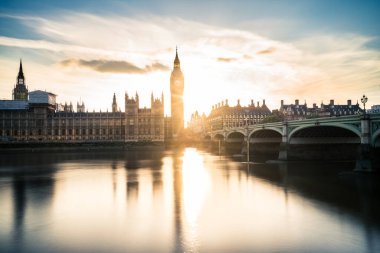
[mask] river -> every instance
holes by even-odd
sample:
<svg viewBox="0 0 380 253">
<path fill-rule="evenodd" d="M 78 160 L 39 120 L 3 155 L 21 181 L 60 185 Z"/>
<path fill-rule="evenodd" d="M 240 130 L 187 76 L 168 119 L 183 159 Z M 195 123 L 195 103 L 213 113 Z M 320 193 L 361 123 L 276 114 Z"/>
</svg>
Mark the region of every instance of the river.
<svg viewBox="0 0 380 253">
<path fill-rule="evenodd" d="M 213 154 L 193 148 L 186 148 L 173 151 L 64 151 L 0 154 L 0 252 L 36 253 L 47 252 L 110 252 L 199 252 L 212 253 L 235 252 L 354 252 L 380 252 L 380 181 L 378 175 L 352 173 L 354 164 L 347 162 L 322 162 L 256 163 L 248 164 L 232 158 Z"/>
</svg>

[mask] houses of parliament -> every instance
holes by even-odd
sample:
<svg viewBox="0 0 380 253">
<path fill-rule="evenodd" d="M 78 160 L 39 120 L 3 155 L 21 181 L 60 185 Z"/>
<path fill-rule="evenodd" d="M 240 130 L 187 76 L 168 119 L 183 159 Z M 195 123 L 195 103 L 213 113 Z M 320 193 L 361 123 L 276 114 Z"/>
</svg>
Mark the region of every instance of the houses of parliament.
<svg viewBox="0 0 380 253">
<path fill-rule="evenodd" d="M 170 79 L 171 103 L 171 117 L 164 117 L 164 96 L 156 97 L 151 93 L 151 108 L 139 108 L 139 94 L 131 95 L 125 92 L 125 112 L 119 111 L 115 93 L 112 102 L 112 112 L 86 112 L 84 103 L 78 104 L 76 112 L 74 112 L 72 104 L 61 105 L 56 102 L 56 94 L 39 90 L 28 92 L 21 60 L 15 86 L 12 95 L 12 100 L 0 100 L 0 142 L 109 142 L 162 142 L 180 137 L 184 127 L 184 107 L 183 102 L 184 78 L 180 66 L 180 61 L 176 50 L 173 70 Z"/>
</svg>

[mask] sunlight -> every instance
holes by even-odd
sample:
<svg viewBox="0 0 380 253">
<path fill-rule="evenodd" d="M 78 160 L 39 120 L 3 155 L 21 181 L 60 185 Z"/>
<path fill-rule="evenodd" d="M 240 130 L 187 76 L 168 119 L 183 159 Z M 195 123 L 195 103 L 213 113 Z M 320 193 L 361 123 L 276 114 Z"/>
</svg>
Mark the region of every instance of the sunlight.
<svg viewBox="0 0 380 253">
<path fill-rule="evenodd" d="M 183 159 L 183 172 L 182 176 L 183 182 L 183 197 L 184 209 L 187 223 L 191 227 L 195 226 L 196 222 L 206 196 L 211 186 L 211 182 L 209 173 L 206 170 L 202 156 L 198 153 L 196 149 L 192 148 L 186 148 Z"/>
</svg>

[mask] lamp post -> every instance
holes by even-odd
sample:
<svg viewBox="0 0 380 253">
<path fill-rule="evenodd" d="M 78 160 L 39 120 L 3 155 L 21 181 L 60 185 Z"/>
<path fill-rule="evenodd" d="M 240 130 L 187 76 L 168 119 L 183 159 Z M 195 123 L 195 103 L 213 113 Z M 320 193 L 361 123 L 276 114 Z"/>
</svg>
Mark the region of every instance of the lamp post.
<svg viewBox="0 0 380 253">
<path fill-rule="evenodd" d="M 247 143 L 247 163 L 249 163 L 250 149 L 249 151 L 250 147 L 249 133 L 248 124 L 248 115 L 245 119 L 246 123 L 246 133 L 247 137 L 246 135 L 247 141 L 246 139 Z"/>
<path fill-rule="evenodd" d="M 362 104 L 363 102 L 364 110 L 364 116 L 366 113 L 365 105 L 368 100 L 368 96 L 367 98 L 364 94 L 362 98 L 361 99 Z"/>
</svg>

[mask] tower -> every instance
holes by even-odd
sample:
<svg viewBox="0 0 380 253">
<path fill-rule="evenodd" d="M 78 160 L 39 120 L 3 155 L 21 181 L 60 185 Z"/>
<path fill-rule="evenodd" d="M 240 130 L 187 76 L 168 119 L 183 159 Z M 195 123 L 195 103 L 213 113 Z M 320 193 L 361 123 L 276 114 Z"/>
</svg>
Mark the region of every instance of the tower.
<svg viewBox="0 0 380 253">
<path fill-rule="evenodd" d="M 125 93 L 125 115 L 126 119 L 125 130 L 125 140 L 128 141 L 134 141 L 138 140 L 139 129 L 138 126 L 139 106 L 139 98 L 137 92 L 136 93 L 135 99 L 132 95 L 132 97 L 129 97 L 127 93 Z"/>
<path fill-rule="evenodd" d="M 171 107 L 172 127 L 173 137 L 176 138 L 181 134 L 184 128 L 184 105 L 183 101 L 184 83 L 184 77 L 180 67 L 180 60 L 179 60 L 177 48 L 176 49 L 176 53 L 174 63 L 174 67 L 170 79 L 171 103 Z"/>
<path fill-rule="evenodd" d="M 28 100 L 28 90 L 25 85 L 25 80 L 23 72 L 22 63 L 21 58 L 20 61 L 19 72 L 18 74 L 15 87 L 13 90 L 13 100 Z"/>
<path fill-rule="evenodd" d="M 114 92 L 112 106 L 112 111 L 113 113 L 117 112 L 117 105 L 115 93 Z"/>
</svg>

